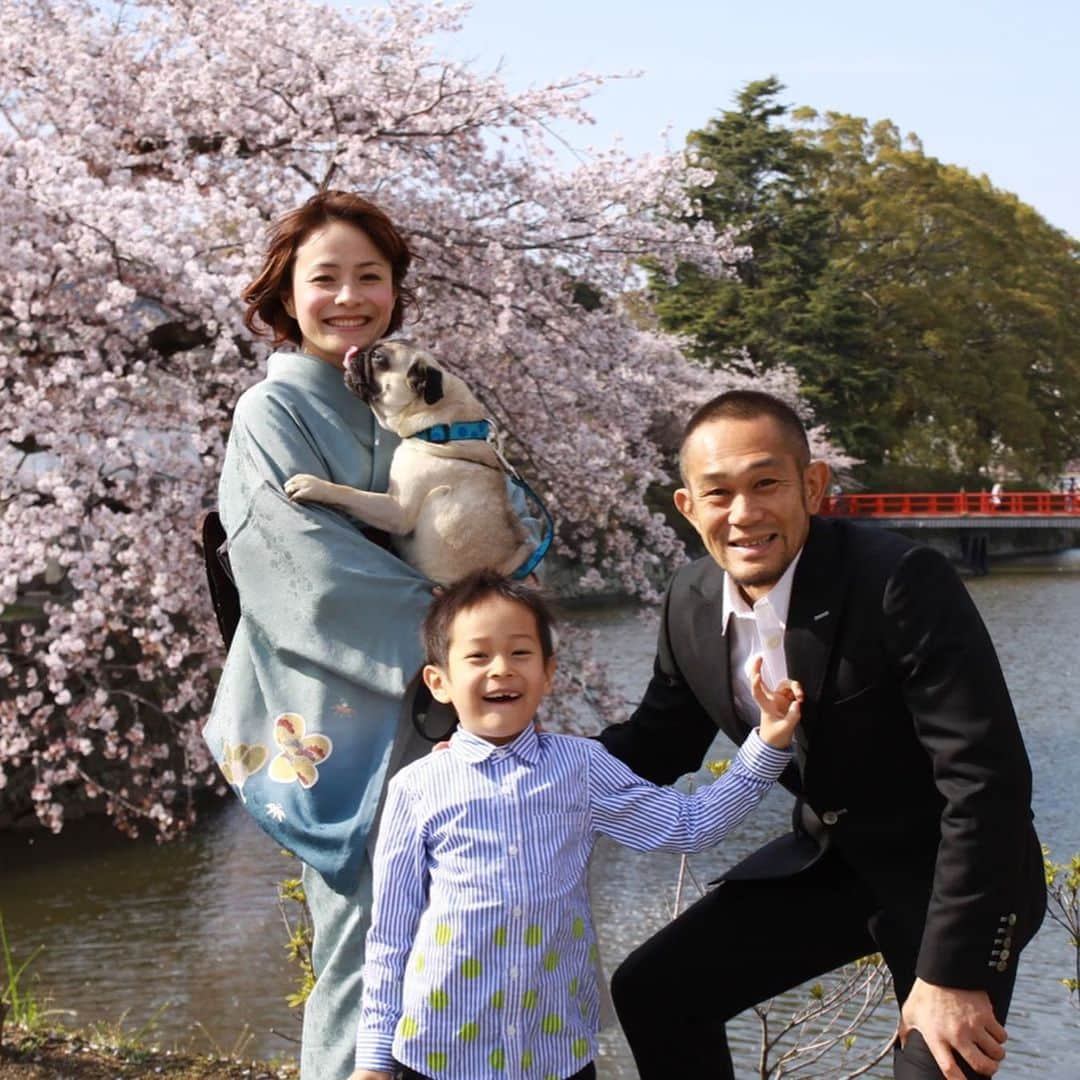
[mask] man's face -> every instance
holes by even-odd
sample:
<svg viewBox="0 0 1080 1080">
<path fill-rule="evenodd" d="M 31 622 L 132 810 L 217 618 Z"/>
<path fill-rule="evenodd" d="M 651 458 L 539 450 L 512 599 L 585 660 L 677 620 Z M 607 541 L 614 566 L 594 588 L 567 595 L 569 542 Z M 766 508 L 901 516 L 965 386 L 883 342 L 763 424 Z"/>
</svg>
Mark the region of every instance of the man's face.
<svg viewBox="0 0 1080 1080">
<path fill-rule="evenodd" d="M 792 441 L 773 417 L 763 416 L 751 419 L 717 419 L 699 426 L 684 446 L 683 459 L 686 486 L 675 493 L 676 506 L 696 529 L 710 555 L 732 578 L 751 602 L 765 595 L 776 584 L 806 540 L 811 514 L 817 511 L 828 480 L 828 467 L 821 461 L 801 467 Z"/>
</svg>

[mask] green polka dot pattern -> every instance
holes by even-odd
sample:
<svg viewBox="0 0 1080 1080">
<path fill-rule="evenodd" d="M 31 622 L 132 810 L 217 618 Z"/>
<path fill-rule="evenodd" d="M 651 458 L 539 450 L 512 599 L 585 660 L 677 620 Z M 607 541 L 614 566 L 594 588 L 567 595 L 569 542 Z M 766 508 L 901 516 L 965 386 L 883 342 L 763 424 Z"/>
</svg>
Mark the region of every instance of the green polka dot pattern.
<svg viewBox="0 0 1080 1080">
<path fill-rule="evenodd" d="M 541 1025 L 541 1029 L 544 1034 L 549 1035 L 559 1034 L 563 1027 L 563 1022 L 562 1017 L 557 1014 L 549 1014 L 544 1017 Z"/>
<path fill-rule="evenodd" d="M 480 976 L 482 972 L 482 963 L 477 959 L 471 958 L 464 961 L 461 966 L 461 972 L 464 978 L 469 979 L 474 979 Z"/>
<path fill-rule="evenodd" d="M 446 1009 L 449 1004 L 449 995 L 444 989 L 436 989 L 431 991 L 429 998 L 429 1004 L 434 1010 L 439 1011 Z"/>
<path fill-rule="evenodd" d="M 533 947 L 541 945 L 543 940 L 543 931 L 541 927 L 537 925 L 531 925 L 524 931 L 524 942 L 526 946 Z"/>
<path fill-rule="evenodd" d="M 440 946 L 445 946 L 452 940 L 453 932 L 449 924 L 443 923 L 439 923 L 434 929 L 433 937 L 436 944 Z"/>
</svg>

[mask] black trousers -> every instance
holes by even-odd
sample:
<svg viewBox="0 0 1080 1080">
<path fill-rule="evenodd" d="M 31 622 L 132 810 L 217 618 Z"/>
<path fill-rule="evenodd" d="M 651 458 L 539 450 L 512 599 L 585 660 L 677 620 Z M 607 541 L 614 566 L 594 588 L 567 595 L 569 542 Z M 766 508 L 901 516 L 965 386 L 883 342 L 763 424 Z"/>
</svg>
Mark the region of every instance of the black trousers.
<svg viewBox="0 0 1080 1080">
<path fill-rule="evenodd" d="M 614 1003 L 642 1080 L 666 1080 L 678 1076 L 730 1080 L 734 1074 L 724 1026 L 727 1020 L 761 1002 L 873 952 L 881 951 L 892 972 L 898 1002 L 904 1002 L 914 982 L 919 933 L 889 924 L 865 884 L 832 852 L 793 876 L 761 880 L 726 880 L 626 958 L 611 980 Z M 921 1080 L 942 1076 L 920 1035 L 912 1033 L 903 1049 L 894 1049 L 895 1080 Z M 989 992 L 998 1021 L 1005 1022 L 1015 978 L 1015 964 Z M 960 1060 L 965 1076 L 978 1077 Z"/>
<path fill-rule="evenodd" d="M 395 1080 L 429 1080 L 429 1078 L 406 1067 L 399 1065 L 394 1074 Z M 568 1079 L 566 1080 L 595 1080 L 596 1076 L 595 1066 L 591 1063 Z"/>
</svg>

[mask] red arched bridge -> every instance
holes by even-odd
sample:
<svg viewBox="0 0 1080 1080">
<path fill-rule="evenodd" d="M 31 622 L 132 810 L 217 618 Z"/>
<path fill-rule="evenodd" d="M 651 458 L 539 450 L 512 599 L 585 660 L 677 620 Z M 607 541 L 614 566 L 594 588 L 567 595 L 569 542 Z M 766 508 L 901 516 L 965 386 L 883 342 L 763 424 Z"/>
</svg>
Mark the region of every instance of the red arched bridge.
<svg viewBox="0 0 1080 1080">
<path fill-rule="evenodd" d="M 1073 492 L 983 492 L 843 494 L 826 497 L 820 511 L 823 515 L 874 520 L 877 524 L 921 528 L 1080 528 L 1080 490 Z"/>
</svg>

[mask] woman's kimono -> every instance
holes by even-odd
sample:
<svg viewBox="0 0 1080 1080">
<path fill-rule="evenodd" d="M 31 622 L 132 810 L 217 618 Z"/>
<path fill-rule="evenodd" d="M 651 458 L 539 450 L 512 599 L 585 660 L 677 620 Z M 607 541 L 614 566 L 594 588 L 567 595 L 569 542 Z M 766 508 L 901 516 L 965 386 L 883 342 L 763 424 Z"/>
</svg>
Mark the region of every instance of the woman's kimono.
<svg viewBox="0 0 1080 1080">
<path fill-rule="evenodd" d="M 304 886 L 314 926 L 313 961 L 318 980 L 305 1006 L 301 1059 L 302 1080 L 345 1080 L 351 1074 L 360 1004 L 364 937 L 370 916 L 371 869 L 367 842 L 394 750 L 394 768 L 427 749 L 402 711 L 402 695 L 423 661 L 419 627 L 431 600 L 432 583 L 360 533 L 361 526 L 339 511 L 288 501 L 282 485 L 293 474 L 306 473 L 358 488 L 385 491 L 397 437 L 379 427 L 368 407 L 345 388 L 341 370 L 303 353 L 276 353 L 270 358 L 267 378 L 244 393 L 237 404 L 219 488 L 219 507 L 242 611 L 204 736 L 226 776 L 259 824 L 305 863 Z M 530 518 L 517 488 L 511 496 L 527 527 L 539 538 L 540 522 Z"/>
<path fill-rule="evenodd" d="M 292 503 L 282 492 L 285 479 L 300 472 L 359 488 L 385 491 L 396 437 L 377 426 L 370 409 L 345 387 L 340 369 L 302 353 L 278 352 L 270 358 L 267 378 L 244 393 L 237 405 L 220 483 L 219 506 L 242 611 L 204 737 L 226 776 L 259 824 L 342 895 L 355 889 L 401 715 L 403 691 L 423 661 L 418 629 L 431 597 L 431 583 L 361 533 L 361 526 L 340 512 L 311 504 Z"/>
</svg>

